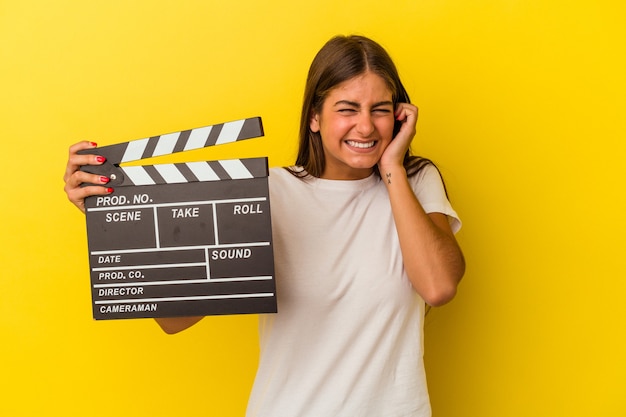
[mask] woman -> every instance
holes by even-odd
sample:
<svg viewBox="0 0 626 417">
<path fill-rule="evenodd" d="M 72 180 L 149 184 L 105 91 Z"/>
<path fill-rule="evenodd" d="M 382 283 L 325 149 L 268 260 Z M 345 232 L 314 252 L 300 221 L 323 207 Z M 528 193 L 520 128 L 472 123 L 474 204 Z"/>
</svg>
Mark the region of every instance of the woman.
<svg viewBox="0 0 626 417">
<path fill-rule="evenodd" d="M 278 314 L 260 316 L 261 355 L 257 375 L 248 406 L 248 416 L 431 416 L 423 363 L 423 320 L 426 304 L 437 306 L 452 300 L 465 269 L 463 255 L 453 235 L 461 224 L 449 203 L 438 170 L 426 159 L 409 156 L 409 146 L 415 134 L 418 111 L 411 103 L 390 57 L 381 46 L 363 36 L 336 37 L 332 39 L 317 53 L 308 74 L 300 127 L 300 145 L 295 167 L 271 169 L 270 186 L 278 307 Z M 106 187 L 79 187 L 84 182 L 106 185 L 108 179 L 78 171 L 79 166 L 104 162 L 95 155 L 76 155 L 78 150 L 96 146 L 92 143 L 82 142 L 71 147 L 65 178 L 67 198 L 84 211 L 84 197 L 114 191 Z M 196 323 L 201 317 L 156 319 L 166 333 L 176 333 Z"/>
</svg>

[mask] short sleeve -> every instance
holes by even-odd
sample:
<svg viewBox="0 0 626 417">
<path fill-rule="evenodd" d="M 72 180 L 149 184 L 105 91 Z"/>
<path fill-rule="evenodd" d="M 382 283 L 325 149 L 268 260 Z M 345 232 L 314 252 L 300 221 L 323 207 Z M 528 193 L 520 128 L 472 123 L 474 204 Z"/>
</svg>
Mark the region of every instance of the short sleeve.
<svg viewBox="0 0 626 417">
<path fill-rule="evenodd" d="M 448 218 L 452 231 L 456 234 L 460 229 L 462 224 L 460 219 L 448 200 L 442 180 L 438 170 L 434 165 L 430 164 L 422 169 L 418 174 L 409 178 L 410 183 L 418 200 L 426 213 L 444 213 Z"/>
</svg>

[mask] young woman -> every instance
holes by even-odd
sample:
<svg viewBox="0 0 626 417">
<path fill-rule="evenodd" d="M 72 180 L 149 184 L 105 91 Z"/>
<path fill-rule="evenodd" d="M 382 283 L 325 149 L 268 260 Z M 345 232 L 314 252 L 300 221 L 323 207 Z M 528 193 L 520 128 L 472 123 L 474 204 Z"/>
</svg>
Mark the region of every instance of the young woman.
<svg viewBox="0 0 626 417">
<path fill-rule="evenodd" d="M 278 307 L 278 314 L 260 316 L 261 361 L 248 406 L 248 416 L 290 416 L 387 416 L 422 417 L 431 415 L 423 363 L 423 321 L 426 304 L 437 306 L 452 300 L 465 270 L 464 258 L 454 236 L 461 223 L 449 203 L 439 173 L 428 159 L 409 156 L 409 146 L 415 134 L 418 110 L 410 101 L 391 58 L 380 45 L 363 36 L 336 37 L 330 40 L 317 54 L 308 73 L 301 119 L 299 153 L 294 167 L 272 169 L 269 176 Z M 84 197 L 114 192 L 105 186 L 109 180 L 77 170 L 82 165 L 103 163 L 96 155 L 76 155 L 78 150 L 96 146 L 88 141 L 72 146 L 65 176 L 67 198 L 84 211 Z M 201 317 L 156 319 L 166 333 L 176 333 L 196 323 Z M 79 187 L 86 181 L 104 186 Z"/>
</svg>

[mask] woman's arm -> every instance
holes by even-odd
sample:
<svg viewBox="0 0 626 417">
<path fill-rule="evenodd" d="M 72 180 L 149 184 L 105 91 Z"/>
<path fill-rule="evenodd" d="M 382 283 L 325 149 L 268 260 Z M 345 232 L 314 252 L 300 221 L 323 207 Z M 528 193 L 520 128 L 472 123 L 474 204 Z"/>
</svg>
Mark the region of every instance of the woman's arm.
<svg viewBox="0 0 626 417">
<path fill-rule="evenodd" d="M 460 248 L 451 229 L 446 215 L 441 213 L 434 213 L 426 214 L 416 197 L 407 178 L 405 169 L 401 168 L 388 169 L 384 172 L 391 175 L 389 180 L 385 182 L 388 191 L 403 258 L 404 267 L 414 288 L 430 306 L 442 305 L 450 301 L 455 296 L 457 287 L 465 271 L 465 262 Z"/>
<path fill-rule="evenodd" d="M 163 318 L 155 318 L 155 320 L 164 332 L 168 334 L 174 334 L 184 330 L 192 326 L 201 320 L 205 316 L 191 316 L 189 317 Z"/>
<path fill-rule="evenodd" d="M 411 104 L 401 103 L 396 110 L 396 119 L 403 124 L 399 132 L 386 149 L 378 165 L 381 176 L 387 188 L 402 253 L 405 270 L 414 288 L 429 305 L 438 306 L 447 303 L 455 296 L 457 287 L 465 271 L 465 260 L 445 215 L 441 213 L 426 213 L 411 188 L 403 162 L 404 156 L 415 134 L 418 110 Z"/>
</svg>

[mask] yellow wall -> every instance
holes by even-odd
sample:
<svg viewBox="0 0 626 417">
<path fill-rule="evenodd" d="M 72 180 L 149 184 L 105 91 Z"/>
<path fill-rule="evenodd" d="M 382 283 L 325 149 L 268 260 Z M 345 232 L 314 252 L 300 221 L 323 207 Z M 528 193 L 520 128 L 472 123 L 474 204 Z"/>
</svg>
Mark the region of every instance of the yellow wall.
<svg viewBox="0 0 626 417">
<path fill-rule="evenodd" d="M 470 265 L 457 300 L 430 313 L 426 327 L 426 358 L 435 417 L 626 416 L 626 322 L 624 244 L 625 80 L 626 8 L 623 1 L 503 0 L 318 1 L 301 4 L 292 0 L 258 1 L 42 1 L 0 1 L 0 188 L 2 219 L 0 262 L 0 416 L 77 415 L 102 416 L 242 415 L 257 359 L 255 316 L 209 318 L 184 334 L 166 337 L 151 320 L 92 321 L 84 217 L 64 199 L 61 180 L 69 144 L 85 138 L 102 145 L 249 116 L 263 116 L 266 138 L 197 152 L 173 160 L 269 155 L 271 165 L 288 164 L 293 158 L 300 101 L 306 69 L 316 50 L 334 33 L 363 33 L 380 41 L 394 56 L 420 114 L 416 149 L 439 163 L 465 227 L 459 235 Z"/>
</svg>

